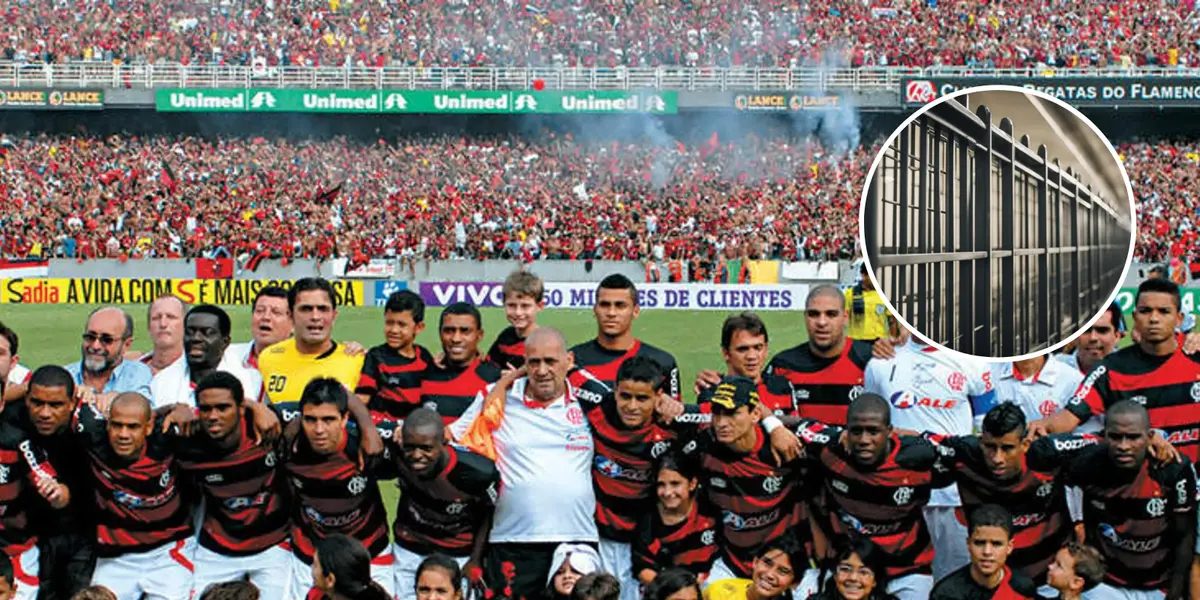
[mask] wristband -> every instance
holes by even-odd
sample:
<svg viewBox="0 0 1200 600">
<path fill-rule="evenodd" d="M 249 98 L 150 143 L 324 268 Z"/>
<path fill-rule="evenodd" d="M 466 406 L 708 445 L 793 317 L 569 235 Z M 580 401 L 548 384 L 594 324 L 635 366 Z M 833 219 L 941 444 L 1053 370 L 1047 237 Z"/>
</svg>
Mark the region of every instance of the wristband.
<svg viewBox="0 0 1200 600">
<path fill-rule="evenodd" d="M 761 424 L 767 433 L 770 434 L 777 429 L 784 426 L 779 416 L 771 415 L 761 420 Z"/>
</svg>

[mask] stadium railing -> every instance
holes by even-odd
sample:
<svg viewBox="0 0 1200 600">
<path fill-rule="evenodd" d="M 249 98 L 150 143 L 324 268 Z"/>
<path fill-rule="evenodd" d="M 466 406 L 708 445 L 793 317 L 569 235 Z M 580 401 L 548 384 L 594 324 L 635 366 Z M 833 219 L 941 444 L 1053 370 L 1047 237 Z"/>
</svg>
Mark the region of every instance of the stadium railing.
<svg viewBox="0 0 1200 600">
<path fill-rule="evenodd" d="M 497 67 L 453 68 L 385 67 L 308 67 L 146 65 L 79 62 L 49 64 L 0 62 L 0 86 L 79 88 L 255 88 L 398 89 L 528 89 L 537 78 L 543 80 L 548 90 L 603 90 L 652 89 L 694 91 L 764 91 L 840 89 L 862 92 L 884 91 L 899 92 L 901 78 L 940 75 L 998 77 L 1107 76 L 1127 75 L 1158 76 L 1200 75 L 1184 69 L 985 69 L 958 67 L 907 68 L 901 67 L 832 68 L 817 69 L 648 67 L 644 68 L 519 68 Z"/>
<path fill-rule="evenodd" d="M 1013 122 L 1004 117 L 996 127 L 986 105 L 971 113 L 962 96 L 936 105 L 905 127 L 889 147 L 869 184 L 864 213 L 865 248 L 882 290 L 907 322 L 927 337 L 950 348 L 979 356 L 1016 356 L 1047 348 L 1071 335 L 1096 314 L 1119 283 L 1129 248 L 1131 223 L 1068 168 L 1061 168 L 1044 146 L 1032 150 L 1028 136 L 1015 137 Z"/>
</svg>

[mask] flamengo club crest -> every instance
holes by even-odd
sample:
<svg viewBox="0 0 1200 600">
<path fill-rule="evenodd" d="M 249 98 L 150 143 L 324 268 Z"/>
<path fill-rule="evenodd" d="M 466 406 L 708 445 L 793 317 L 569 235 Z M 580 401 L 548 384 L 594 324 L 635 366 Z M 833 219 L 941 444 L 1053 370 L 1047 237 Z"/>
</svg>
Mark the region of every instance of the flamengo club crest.
<svg viewBox="0 0 1200 600">
<path fill-rule="evenodd" d="M 1147 503 L 1146 511 L 1152 517 L 1160 517 L 1165 514 L 1166 502 L 1164 498 L 1152 498 Z"/>
<path fill-rule="evenodd" d="M 582 425 L 584 417 L 582 411 L 578 405 L 572 405 L 567 409 L 566 416 L 567 420 L 573 425 Z"/>
<path fill-rule="evenodd" d="M 966 378 L 964 374 L 956 371 L 952 373 L 948 376 L 947 383 L 951 390 L 960 392 L 964 389 L 966 382 Z"/>
<path fill-rule="evenodd" d="M 893 495 L 893 499 L 898 506 L 906 504 L 911 500 L 913 493 L 913 488 L 906 486 L 897 489 Z"/>
</svg>

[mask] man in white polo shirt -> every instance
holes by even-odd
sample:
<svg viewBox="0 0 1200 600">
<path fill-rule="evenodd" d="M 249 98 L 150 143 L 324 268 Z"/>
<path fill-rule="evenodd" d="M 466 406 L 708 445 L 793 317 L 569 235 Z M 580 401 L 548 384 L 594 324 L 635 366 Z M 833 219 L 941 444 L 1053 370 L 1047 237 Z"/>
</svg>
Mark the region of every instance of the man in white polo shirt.
<svg viewBox="0 0 1200 600">
<path fill-rule="evenodd" d="M 262 379 L 257 369 L 249 368 L 226 352 L 230 342 L 231 320 L 224 310 L 214 305 L 205 304 L 192 307 L 185 316 L 183 338 L 184 352 L 183 359 L 175 362 L 155 375 L 151 383 L 151 389 L 156 407 L 178 403 L 195 406 L 195 385 L 207 374 L 217 370 L 228 372 L 238 378 L 243 387 L 246 401 L 255 402 L 260 400 L 259 393 L 262 388 Z"/>
<path fill-rule="evenodd" d="M 1028 422 L 1044 419 L 1064 407 L 1074 395 L 1083 379 L 1083 373 L 1062 360 L 1051 360 L 1044 354 L 1033 358 L 1011 362 L 991 364 L 992 381 L 996 388 L 997 397 L 1012 402 L 1022 409 Z"/>
<path fill-rule="evenodd" d="M 501 478 L 501 486 L 490 535 L 485 580 L 493 590 L 511 589 L 511 598 L 533 598 L 542 591 L 558 545 L 564 542 L 598 544 L 598 534 L 594 519 L 595 501 L 592 479 L 593 439 L 586 417 L 566 376 L 572 359 L 561 332 L 542 326 L 529 335 L 525 343 L 525 367 L 494 386 L 493 399 L 512 382 L 500 405 L 489 405 L 485 417 Z M 483 414 L 487 399 L 482 393 L 451 428 L 455 439 L 462 439 L 472 430 L 472 424 Z M 597 382 L 598 391 L 608 389 Z M 506 574 L 505 563 L 513 565 Z"/>
</svg>

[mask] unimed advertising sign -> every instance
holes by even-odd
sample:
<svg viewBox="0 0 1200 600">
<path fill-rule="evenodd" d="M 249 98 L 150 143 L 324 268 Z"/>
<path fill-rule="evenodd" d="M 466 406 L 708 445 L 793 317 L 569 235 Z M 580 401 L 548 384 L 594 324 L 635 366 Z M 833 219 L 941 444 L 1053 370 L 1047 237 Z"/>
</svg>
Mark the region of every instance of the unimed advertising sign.
<svg viewBox="0 0 1200 600">
<path fill-rule="evenodd" d="M 687 283 L 683 284 L 641 284 L 637 286 L 639 304 L 642 308 L 692 310 L 750 310 L 765 311 L 800 310 L 808 292 L 808 286 L 797 284 L 751 284 L 743 285 L 723 284 Z M 419 287 L 419 294 L 428 306 L 445 306 L 457 302 L 466 302 L 482 307 L 502 307 L 502 282 L 422 282 Z M 593 283 L 545 283 L 545 297 L 548 307 L 561 308 L 590 309 L 594 305 L 597 285 Z"/>
<path fill-rule="evenodd" d="M 156 111 L 161 112 L 291 112 L 314 113 L 513 114 L 569 114 L 636 113 L 673 114 L 678 112 L 677 92 L 595 91 L 565 91 L 545 92 L 521 91 L 352 90 L 254 89 L 248 90 L 171 88 L 156 90 Z"/>
<path fill-rule="evenodd" d="M 908 78 L 901 80 L 901 95 L 906 105 L 926 104 L 937 98 L 965 88 L 986 85 L 1010 85 L 1040 91 L 1060 99 L 1074 106 L 1107 107 L 1141 106 L 1148 107 L 1164 106 L 1183 107 L 1200 106 L 1200 77 L 1067 77 L 1048 76 L 1044 77 L 954 77 Z"/>
</svg>

